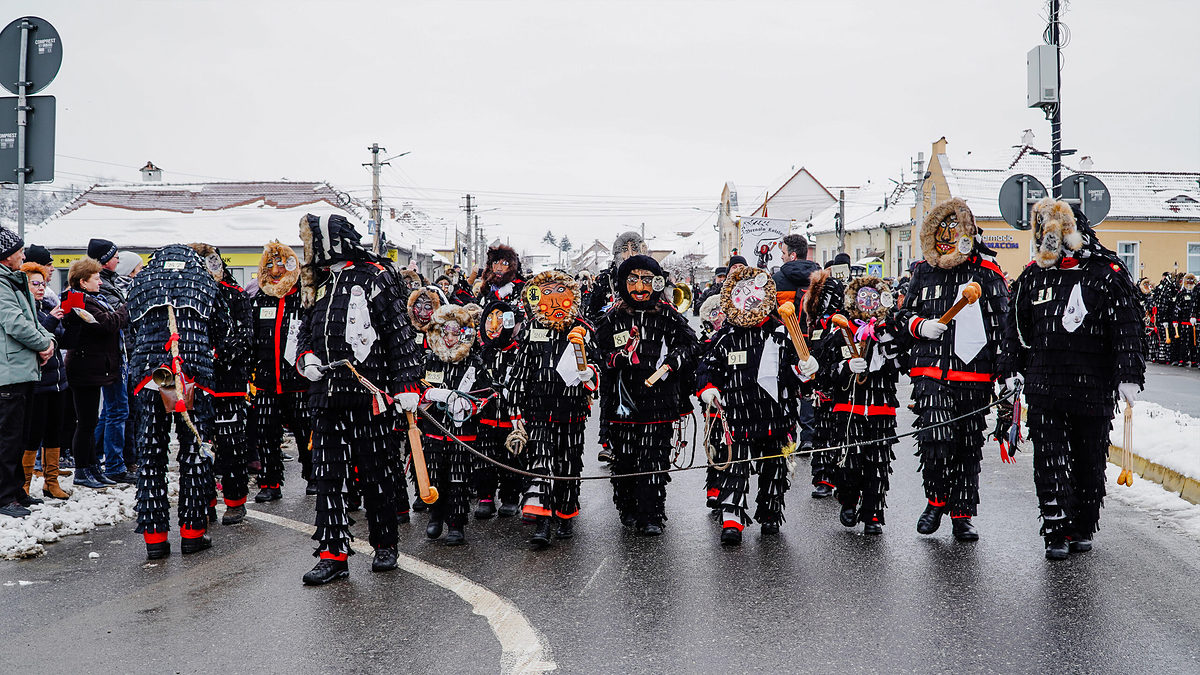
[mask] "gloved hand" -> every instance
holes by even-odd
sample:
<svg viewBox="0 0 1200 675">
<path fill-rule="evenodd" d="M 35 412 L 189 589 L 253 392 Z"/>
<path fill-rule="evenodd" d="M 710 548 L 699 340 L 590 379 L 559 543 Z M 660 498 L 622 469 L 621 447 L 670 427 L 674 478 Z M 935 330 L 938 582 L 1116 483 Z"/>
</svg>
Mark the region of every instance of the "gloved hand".
<svg viewBox="0 0 1200 675">
<path fill-rule="evenodd" d="M 402 412 L 416 412 L 421 399 L 421 394 L 413 392 L 401 393 L 394 396 L 395 406 Z"/>
<path fill-rule="evenodd" d="M 1122 383 L 1117 387 L 1121 398 L 1125 401 L 1127 405 L 1132 405 L 1137 399 L 1137 395 L 1141 389 L 1141 387 L 1134 383 Z"/>
<path fill-rule="evenodd" d="M 917 331 L 919 336 L 924 339 L 928 339 L 932 340 L 941 338 L 948 328 L 948 324 L 943 324 L 938 321 L 926 319 L 919 322 Z"/>
<path fill-rule="evenodd" d="M 848 359 L 848 366 L 851 372 L 856 374 L 860 374 L 866 371 L 868 367 L 868 364 L 866 360 L 860 357 Z"/>
<path fill-rule="evenodd" d="M 325 374 L 321 369 L 322 363 L 320 359 L 313 354 L 309 353 L 304 355 L 302 362 L 302 373 L 309 381 L 316 382 L 324 378 Z"/>
<path fill-rule="evenodd" d="M 424 391 L 424 399 L 428 401 L 447 403 L 454 392 L 451 390 L 443 388 L 434 388 L 432 387 Z"/>
<path fill-rule="evenodd" d="M 1003 385 L 1004 391 L 1003 393 L 1014 391 L 1017 387 L 1023 385 L 1024 381 L 1023 374 L 1017 373 L 1006 378 Z"/>
<path fill-rule="evenodd" d="M 464 420 L 470 417 L 474 411 L 474 407 L 470 399 L 455 391 L 450 393 L 447 403 L 447 410 L 451 417 L 456 420 Z"/>
<path fill-rule="evenodd" d="M 707 406 L 710 407 L 714 406 L 714 402 L 719 403 L 723 405 L 723 400 L 718 389 L 714 388 L 708 388 L 701 392 L 700 397 L 701 401 Z"/>
<path fill-rule="evenodd" d="M 818 361 L 810 355 L 808 359 L 799 364 L 799 374 L 802 379 L 807 380 L 812 378 L 814 374 L 818 371 L 820 366 Z"/>
</svg>

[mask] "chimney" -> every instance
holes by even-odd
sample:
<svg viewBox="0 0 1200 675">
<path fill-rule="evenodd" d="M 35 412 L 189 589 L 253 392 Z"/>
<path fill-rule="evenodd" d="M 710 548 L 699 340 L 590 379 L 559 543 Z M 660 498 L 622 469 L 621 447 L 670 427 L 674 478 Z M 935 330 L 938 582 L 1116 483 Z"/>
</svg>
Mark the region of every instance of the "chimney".
<svg viewBox="0 0 1200 675">
<path fill-rule="evenodd" d="M 154 165 L 149 161 L 140 170 L 143 182 L 162 182 L 162 170 Z"/>
<path fill-rule="evenodd" d="M 1091 156 L 1082 156 L 1080 164 L 1080 171 L 1088 171 L 1092 169 L 1094 165 L 1094 163 Z"/>
</svg>

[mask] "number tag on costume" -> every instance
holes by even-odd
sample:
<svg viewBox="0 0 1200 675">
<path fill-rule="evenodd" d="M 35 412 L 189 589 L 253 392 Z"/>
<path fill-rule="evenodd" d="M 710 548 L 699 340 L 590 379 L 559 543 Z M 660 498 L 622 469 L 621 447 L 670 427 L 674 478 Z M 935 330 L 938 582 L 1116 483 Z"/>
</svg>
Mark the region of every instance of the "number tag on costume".
<svg viewBox="0 0 1200 675">
<path fill-rule="evenodd" d="M 276 318 L 277 314 L 277 307 L 260 307 L 259 319 L 272 320 Z"/>
<path fill-rule="evenodd" d="M 816 329 L 812 331 L 811 340 L 820 340 L 823 334 L 823 329 Z"/>
<path fill-rule="evenodd" d="M 1037 295 L 1032 304 L 1037 305 L 1043 304 L 1054 299 L 1053 287 L 1047 287 L 1039 290 Z"/>
<path fill-rule="evenodd" d="M 537 328 L 535 327 L 530 329 L 530 334 L 529 338 L 531 342 L 549 342 L 549 329 L 545 328 Z"/>
<path fill-rule="evenodd" d="M 424 343 L 424 335 L 422 334 L 414 338 L 414 343 L 421 347 Z"/>
<path fill-rule="evenodd" d="M 164 264 L 164 270 L 176 271 L 185 269 L 186 265 L 185 261 L 166 261 Z"/>
<path fill-rule="evenodd" d="M 424 380 L 430 384 L 436 384 L 441 385 L 444 381 L 444 373 L 440 371 L 426 371 Z"/>
<path fill-rule="evenodd" d="M 624 331 L 619 333 L 614 334 L 613 339 L 614 347 L 623 347 L 629 342 L 630 336 L 630 331 Z"/>
<path fill-rule="evenodd" d="M 321 286 L 317 291 L 315 296 L 316 300 L 322 299 L 326 293 L 327 288 L 325 286 Z"/>
<path fill-rule="evenodd" d="M 842 346 L 841 349 L 842 359 L 849 359 L 853 357 L 853 353 L 849 346 Z"/>
<path fill-rule="evenodd" d="M 728 353 L 728 365 L 743 365 L 747 363 L 747 351 L 736 351 Z"/>
</svg>

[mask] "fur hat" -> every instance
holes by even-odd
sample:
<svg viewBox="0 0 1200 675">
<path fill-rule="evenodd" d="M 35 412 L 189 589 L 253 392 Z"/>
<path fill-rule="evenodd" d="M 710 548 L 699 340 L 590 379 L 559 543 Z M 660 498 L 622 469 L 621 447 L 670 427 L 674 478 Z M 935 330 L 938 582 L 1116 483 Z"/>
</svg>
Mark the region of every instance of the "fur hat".
<svg viewBox="0 0 1200 675">
<path fill-rule="evenodd" d="M 115 244 L 109 240 L 98 238 L 94 238 L 89 241 L 87 248 L 87 256 L 96 260 L 103 265 L 109 261 L 117 254 L 118 250 Z"/>
<path fill-rule="evenodd" d="M 638 232 L 632 231 L 627 231 L 617 236 L 612 247 L 612 254 L 614 263 L 619 260 L 620 253 L 624 251 L 632 244 L 634 248 L 632 255 L 646 255 L 649 249 L 643 237 Z"/>
<path fill-rule="evenodd" d="M 975 248 L 975 241 L 978 231 L 973 215 L 965 201 L 960 198 L 953 198 L 937 205 L 925 218 L 921 226 L 920 241 L 925 260 L 931 266 L 949 270 L 964 262 Z M 950 220 L 957 231 L 954 249 L 947 253 L 939 253 L 936 248 L 936 235 L 943 222 Z M 964 253 L 959 246 L 964 236 L 971 241 L 971 249 Z"/>
<path fill-rule="evenodd" d="M 301 271 L 300 261 L 293 249 L 277 240 L 273 240 L 264 246 L 264 250 L 260 259 L 258 271 L 258 281 L 260 290 L 270 296 L 279 298 L 288 294 L 296 284 L 299 279 Z M 268 278 L 268 271 L 272 262 L 277 259 L 284 260 L 286 273 L 276 283 Z"/>
<path fill-rule="evenodd" d="M 1034 260 L 1041 268 L 1055 267 L 1066 253 L 1080 251 L 1084 243 L 1083 236 L 1077 227 L 1076 217 L 1069 204 L 1063 201 L 1057 201 L 1050 197 L 1045 197 L 1033 206 L 1032 212 L 1035 249 Z"/>
<path fill-rule="evenodd" d="M 505 244 L 498 244 L 488 249 L 483 275 L 484 288 L 489 284 L 501 286 L 517 278 L 521 273 L 519 256 L 515 250 Z M 509 262 L 508 271 L 503 275 L 498 276 L 494 275 L 491 268 L 494 262 L 505 260 Z"/>
<path fill-rule="evenodd" d="M 423 322 L 416 317 L 413 310 L 416 302 L 420 297 L 425 296 L 429 297 L 431 301 L 435 312 L 442 306 L 447 304 L 447 301 L 439 288 L 435 286 L 425 286 L 416 289 L 410 293 L 407 303 L 407 312 L 410 323 L 417 330 L 423 332 L 429 328 L 430 322 Z"/>
<path fill-rule="evenodd" d="M 188 244 L 200 257 L 204 263 L 207 270 L 213 277 L 216 281 L 220 282 L 224 280 L 226 267 L 218 248 L 206 243 L 197 243 Z"/>
<path fill-rule="evenodd" d="M 702 323 L 707 323 L 706 317 L 715 310 L 720 308 L 721 302 L 721 296 L 718 294 L 713 294 L 704 300 L 699 309 L 699 313 Z"/>
<path fill-rule="evenodd" d="M 531 317 L 535 319 L 539 325 L 562 330 L 571 325 L 578 314 L 580 309 L 581 296 L 578 284 L 573 277 L 559 270 L 546 270 L 536 275 L 524 285 L 524 301 Z M 555 321 L 546 316 L 544 310 L 539 306 L 540 292 L 540 286 L 550 283 L 560 283 L 572 294 L 572 301 L 570 306 L 565 308 L 568 317 L 561 321 Z"/>
<path fill-rule="evenodd" d="M 891 291 L 889 285 L 879 277 L 860 277 L 853 280 L 847 285 L 844 297 L 844 311 L 852 319 L 864 321 L 874 318 L 884 318 L 894 305 L 894 298 L 889 302 L 881 301 L 880 305 L 872 312 L 864 312 L 857 306 L 857 295 L 860 289 L 867 287 L 873 288 L 880 293 L 882 299 L 885 293 L 891 298 Z"/>
<path fill-rule="evenodd" d="M 426 331 L 429 347 L 438 359 L 446 363 L 455 363 L 460 361 L 468 355 L 475 339 L 476 313 L 464 306 L 448 304 L 438 307 L 434 312 Z M 461 333 L 459 342 L 453 347 L 448 347 L 441 338 L 441 334 L 446 325 L 452 321 L 456 322 L 461 329 L 470 329 Z"/>
<path fill-rule="evenodd" d="M 745 327 L 758 325 L 776 309 L 777 305 L 775 284 L 768 272 L 764 270 L 747 266 L 736 270 L 729 274 L 722 288 L 720 295 L 722 308 L 729 322 L 739 326 Z M 765 293 L 762 303 L 756 309 L 745 311 L 734 306 L 732 302 L 732 295 L 734 287 L 741 281 L 757 279 L 761 276 Z"/>
</svg>

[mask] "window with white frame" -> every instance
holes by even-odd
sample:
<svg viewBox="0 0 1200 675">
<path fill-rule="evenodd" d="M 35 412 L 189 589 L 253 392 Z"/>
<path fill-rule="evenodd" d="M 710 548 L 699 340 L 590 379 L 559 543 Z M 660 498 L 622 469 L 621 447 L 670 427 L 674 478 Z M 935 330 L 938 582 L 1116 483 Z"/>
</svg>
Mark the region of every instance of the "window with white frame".
<svg viewBox="0 0 1200 675">
<path fill-rule="evenodd" d="M 1129 273 L 1135 280 L 1142 276 L 1138 267 L 1139 259 L 1139 242 L 1133 241 L 1119 241 L 1117 244 L 1117 254 Z"/>
<path fill-rule="evenodd" d="M 1187 245 L 1187 272 L 1195 274 L 1200 274 L 1200 242 L 1189 242 Z"/>
</svg>

